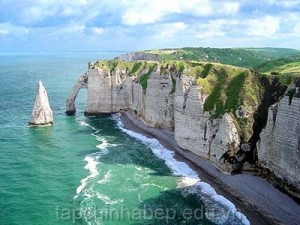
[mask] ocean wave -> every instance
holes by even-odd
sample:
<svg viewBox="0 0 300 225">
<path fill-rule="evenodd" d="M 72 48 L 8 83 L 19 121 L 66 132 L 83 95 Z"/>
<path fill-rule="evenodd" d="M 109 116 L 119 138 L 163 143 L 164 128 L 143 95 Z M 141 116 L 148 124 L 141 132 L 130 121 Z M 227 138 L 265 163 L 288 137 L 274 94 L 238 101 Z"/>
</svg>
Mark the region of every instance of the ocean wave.
<svg viewBox="0 0 300 225">
<path fill-rule="evenodd" d="M 84 121 L 82 121 L 78 120 L 80 125 L 83 126 L 85 126 L 91 128 L 92 130 L 96 130 L 99 131 L 97 129 Z"/>
<path fill-rule="evenodd" d="M 89 170 L 89 175 L 81 180 L 79 185 L 76 189 L 76 194 L 74 197 L 74 199 L 78 198 L 79 194 L 85 189 L 89 181 L 99 175 L 99 172 L 97 166 L 99 163 L 99 158 L 103 155 L 104 155 L 108 154 L 108 150 L 107 148 L 109 145 L 108 141 L 103 137 L 97 134 L 101 131 L 97 129 L 79 118 L 75 119 L 78 121 L 81 126 L 85 126 L 90 128 L 94 131 L 90 134 L 93 136 L 100 142 L 100 144 L 96 146 L 99 150 L 99 151 L 92 154 L 90 154 L 86 155 L 84 159 L 87 163 L 84 168 L 84 169 Z M 88 192 L 84 192 L 84 196 L 88 198 L 92 197 Z"/>
<path fill-rule="evenodd" d="M 102 179 L 100 178 L 98 165 L 100 164 L 100 160 L 101 156 L 108 154 L 108 148 L 117 145 L 109 143 L 107 139 L 99 134 L 101 130 L 96 128 L 88 123 L 77 117 L 77 122 L 82 126 L 87 127 L 91 129 L 91 135 L 96 138 L 96 140 L 100 142 L 96 147 L 99 151 L 91 154 L 86 155 L 84 159 L 87 163 L 84 168 L 89 171 L 89 175 L 81 180 L 79 185 L 76 189 L 76 193 L 72 200 L 80 199 L 80 213 L 84 219 L 87 224 L 100 224 L 95 215 L 89 216 L 85 216 L 90 214 L 96 207 L 97 200 L 102 202 L 107 205 L 112 205 L 121 203 L 125 200 L 121 199 L 113 199 L 101 193 L 97 189 L 98 186 L 109 182 L 111 175 L 111 170 L 108 170 L 104 175 Z"/>
<path fill-rule="evenodd" d="M 99 150 L 98 155 L 107 155 L 108 153 L 108 147 L 118 146 L 115 144 L 110 144 L 103 136 L 99 135 L 99 134 L 101 130 L 102 129 L 98 129 L 86 122 L 82 120 L 82 117 L 78 117 L 80 118 L 76 118 L 76 121 L 82 126 L 89 127 L 93 132 L 90 134 L 96 138 L 96 140 L 100 142 L 100 144 L 96 145 L 96 149 L 97 147 L 100 151 Z"/>
<path fill-rule="evenodd" d="M 103 179 L 97 181 L 98 184 L 103 184 L 107 183 L 110 179 L 111 175 L 111 170 L 108 170 L 106 174 L 104 175 Z"/>
<path fill-rule="evenodd" d="M 217 224 L 240 224 L 241 222 L 246 225 L 250 225 L 249 221 L 245 215 L 237 211 L 237 210 L 234 204 L 223 196 L 217 194 L 215 190 L 208 184 L 201 181 L 197 173 L 192 169 L 186 163 L 177 161 L 174 157 L 174 152 L 167 149 L 160 144 L 159 141 L 153 138 L 149 138 L 143 135 L 124 128 L 124 125 L 120 118 L 120 114 L 114 114 L 113 117 L 116 121 L 118 126 L 122 131 L 135 138 L 139 140 L 146 145 L 149 146 L 153 153 L 159 158 L 164 160 L 166 165 L 170 168 L 174 175 L 181 177 L 179 184 L 182 187 L 189 187 L 185 189 L 185 194 L 196 194 L 204 203 L 207 208 L 214 209 L 206 211 L 206 217 L 213 222 Z M 216 216 L 216 212 L 219 212 L 219 216 Z"/>
<path fill-rule="evenodd" d="M 77 188 L 76 191 L 76 195 L 74 197 L 75 200 L 86 186 L 89 180 L 92 178 L 96 177 L 99 173 L 97 167 L 97 165 L 100 163 L 96 161 L 96 156 L 92 155 L 87 155 L 84 160 L 85 161 L 87 162 L 86 167 L 85 165 L 84 169 L 89 170 L 90 174 L 88 176 L 81 180 L 80 184 Z"/>
<path fill-rule="evenodd" d="M 104 195 L 100 193 L 95 193 L 96 197 L 102 201 L 107 205 L 112 205 L 116 204 L 121 203 L 125 200 L 123 199 L 119 199 L 113 200 L 108 196 Z"/>
</svg>

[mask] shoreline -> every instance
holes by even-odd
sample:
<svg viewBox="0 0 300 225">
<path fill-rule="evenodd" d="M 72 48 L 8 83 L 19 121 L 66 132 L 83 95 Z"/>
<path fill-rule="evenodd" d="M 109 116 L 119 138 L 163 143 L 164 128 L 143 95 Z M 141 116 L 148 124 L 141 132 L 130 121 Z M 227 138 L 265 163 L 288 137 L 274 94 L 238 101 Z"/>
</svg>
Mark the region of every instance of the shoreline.
<svg viewBox="0 0 300 225">
<path fill-rule="evenodd" d="M 240 212 L 242 212 L 252 224 L 262 225 L 267 224 L 283 224 L 296 225 L 300 219 L 300 205 L 295 202 L 292 198 L 281 192 L 266 180 L 260 177 L 246 174 L 229 175 L 221 172 L 211 163 L 207 160 L 201 158 L 192 152 L 182 149 L 177 145 L 172 132 L 167 130 L 154 128 L 146 126 L 144 123 L 130 113 L 122 111 L 121 118 L 125 128 L 152 138 L 156 139 L 167 149 L 175 152 L 175 158 L 180 161 L 186 162 L 192 169 L 196 171 L 202 181 L 208 183 L 215 189 L 217 193 L 223 196 L 232 202 Z"/>
</svg>

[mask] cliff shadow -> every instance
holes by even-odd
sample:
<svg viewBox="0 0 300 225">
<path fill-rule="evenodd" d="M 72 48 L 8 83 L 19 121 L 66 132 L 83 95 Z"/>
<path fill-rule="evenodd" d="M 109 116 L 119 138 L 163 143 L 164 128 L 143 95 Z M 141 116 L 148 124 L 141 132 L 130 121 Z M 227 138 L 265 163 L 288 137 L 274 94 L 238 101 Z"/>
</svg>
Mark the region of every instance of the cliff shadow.
<svg viewBox="0 0 300 225">
<path fill-rule="evenodd" d="M 267 123 L 269 107 L 279 101 L 284 94 L 287 88 L 287 86 L 280 83 L 277 77 L 271 80 L 266 77 L 262 76 L 261 77 L 261 83 L 262 85 L 265 89 L 261 102 L 256 111 L 254 114 L 254 122 L 252 127 L 253 131 L 253 134 L 249 140 L 249 144 L 251 145 L 251 154 L 248 154 L 248 157 L 246 157 L 246 161 L 250 161 L 248 162 L 253 163 L 258 159 L 256 148 L 256 144 L 260 139 L 260 135 L 262 131 L 265 127 Z"/>
</svg>

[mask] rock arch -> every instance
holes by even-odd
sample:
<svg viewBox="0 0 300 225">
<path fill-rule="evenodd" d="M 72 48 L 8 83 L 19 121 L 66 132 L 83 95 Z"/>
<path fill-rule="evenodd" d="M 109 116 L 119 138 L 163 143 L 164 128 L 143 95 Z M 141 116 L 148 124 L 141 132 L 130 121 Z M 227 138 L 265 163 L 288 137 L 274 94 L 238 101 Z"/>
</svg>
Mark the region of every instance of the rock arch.
<svg viewBox="0 0 300 225">
<path fill-rule="evenodd" d="M 87 73 L 80 75 L 80 76 L 77 81 L 73 88 L 71 93 L 66 101 L 66 114 L 69 115 L 74 115 L 76 111 L 75 102 L 77 96 L 79 91 L 83 88 L 87 88 L 88 80 L 88 73 Z"/>
</svg>

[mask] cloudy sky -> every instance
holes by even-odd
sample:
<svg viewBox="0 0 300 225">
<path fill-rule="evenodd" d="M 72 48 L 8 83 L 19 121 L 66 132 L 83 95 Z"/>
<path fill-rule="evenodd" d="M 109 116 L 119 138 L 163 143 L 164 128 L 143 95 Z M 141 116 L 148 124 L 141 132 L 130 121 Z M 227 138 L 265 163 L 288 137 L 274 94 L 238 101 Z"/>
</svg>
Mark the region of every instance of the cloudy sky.
<svg viewBox="0 0 300 225">
<path fill-rule="evenodd" d="M 127 51 L 157 48 L 194 46 L 215 47 L 288 47 L 300 49 L 300 0 L 0 0 L 0 52 L 30 52 L 65 51 Z"/>
</svg>

